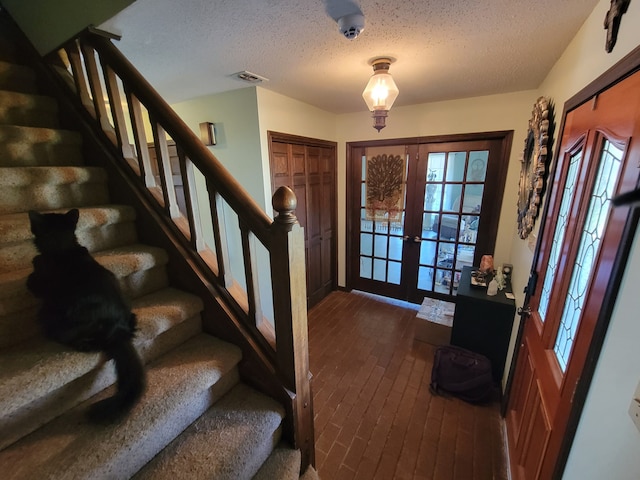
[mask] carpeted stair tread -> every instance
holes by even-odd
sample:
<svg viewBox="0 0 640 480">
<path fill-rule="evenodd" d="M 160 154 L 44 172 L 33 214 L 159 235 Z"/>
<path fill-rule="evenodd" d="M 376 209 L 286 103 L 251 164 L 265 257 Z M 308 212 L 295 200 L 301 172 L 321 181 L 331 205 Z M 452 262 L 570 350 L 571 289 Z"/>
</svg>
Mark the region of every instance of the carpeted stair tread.
<svg viewBox="0 0 640 480">
<path fill-rule="evenodd" d="M 136 214 L 132 207 L 106 205 L 93 208 L 80 208 L 80 218 L 76 233 L 79 243 L 92 252 L 123 246 L 137 241 L 137 234 L 134 222 Z M 20 212 L 0 216 L 0 287 L 4 283 L 2 277 L 3 273 L 30 267 L 32 258 L 37 252 L 33 244 L 29 221 L 27 213 Z M 0 301 L 6 296 L 0 290 Z M 61 214 L 69 209 L 55 210 Z"/>
<path fill-rule="evenodd" d="M 168 260 L 167 252 L 160 248 L 141 244 L 130 244 L 111 249 L 95 252 L 92 254 L 96 261 L 114 273 L 117 277 L 125 277 L 135 272 L 143 270 L 147 270 L 160 265 L 161 266 L 166 264 Z M 23 275 L 26 280 L 29 272 L 24 272 L 25 269 L 21 269 L 15 272 L 16 275 Z M 33 256 L 27 258 L 30 265 Z M 30 270 L 30 266 L 25 270 Z M 36 252 L 35 247 L 33 252 Z"/>
<path fill-rule="evenodd" d="M 95 353 L 77 352 L 39 336 L 17 346 L 0 351 L 0 418 L 9 415 L 38 398 L 87 373 L 101 364 L 100 354 Z M 167 288 L 158 292 L 138 299 L 132 303 L 132 308 L 138 319 L 138 329 L 135 340 L 136 345 L 151 342 L 160 335 L 180 323 L 198 314 L 203 309 L 202 301 L 199 297 L 171 288 Z"/>
<path fill-rule="evenodd" d="M 133 299 L 141 297 L 168 287 L 168 279 L 165 267 L 169 257 L 163 249 L 141 245 L 131 245 L 103 252 L 97 252 L 94 256 L 98 262 L 114 273 L 126 298 Z M 12 296 L 0 298 L 1 307 L 0 320 L 0 347 L 17 344 L 31 336 L 36 331 L 33 327 L 35 320 L 35 309 L 39 301 L 29 293 L 26 287 L 26 282 L 31 269 L 28 268 L 0 275 L 0 280 L 5 280 Z"/>
<path fill-rule="evenodd" d="M 302 476 L 300 476 L 300 480 L 320 480 L 320 478 L 317 472 L 313 466 L 309 465 L 309 466 Z"/>
<path fill-rule="evenodd" d="M 205 413 L 170 444 L 135 476 L 134 480 L 169 480 L 179 478 L 187 478 L 191 480 L 209 479 L 224 480 L 247 480 L 253 477 L 279 440 L 280 434 L 280 426 L 284 413 L 283 409 L 278 403 L 243 384 L 239 384 Z"/>
<path fill-rule="evenodd" d="M 99 263 L 119 277 L 125 277 L 141 270 L 148 270 L 159 265 L 165 265 L 168 260 L 168 256 L 165 250 L 147 245 L 139 244 L 133 244 L 94 253 L 93 256 Z"/>
<path fill-rule="evenodd" d="M 0 88 L 7 90 L 12 90 L 18 92 L 34 92 L 37 90 L 36 83 L 36 77 L 34 72 L 30 67 L 4 61 L 0 61 Z"/>
<path fill-rule="evenodd" d="M 104 205 L 84 208 L 79 208 L 80 214 L 76 231 L 76 235 L 80 238 L 86 230 L 105 227 L 114 224 L 134 221 L 136 217 L 136 213 L 134 208 L 126 205 Z M 32 242 L 32 236 L 28 214 L 25 212 L 19 212 L 0 216 L 0 249 L 5 244 L 26 241 Z M 69 209 L 55 209 L 40 213 L 65 213 Z M 85 244 L 79 240 L 82 245 L 90 248 Z"/>
<path fill-rule="evenodd" d="M 0 452 L 0 463 L 3 467 L 3 479 L 10 480 L 43 478 L 68 479 L 91 478 L 127 479 L 142 467 L 173 438 L 205 411 L 216 400 L 211 390 L 223 385 L 225 390 L 238 381 L 237 364 L 241 358 L 240 350 L 234 346 L 203 334 L 192 339 L 150 364 L 148 370 L 148 387 L 142 399 L 123 420 L 110 425 L 89 424 L 84 418 L 89 403 L 112 393 L 108 391 L 91 399 L 45 425 L 40 429 Z"/>
<path fill-rule="evenodd" d="M 252 480 L 298 480 L 300 477 L 299 473 L 300 469 L 301 457 L 300 451 L 289 448 L 285 446 L 277 446 L 273 451 Z"/>
<path fill-rule="evenodd" d="M 109 196 L 106 181 L 106 173 L 103 169 L 95 167 L 21 167 L 9 168 L 1 167 L 0 172 L 0 214 L 11 213 L 26 211 L 30 209 L 43 210 L 81 206 L 93 206 L 109 203 Z"/>
<path fill-rule="evenodd" d="M 83 159 L 81 147 L 82 143 L 82 138 L 77 132 L 33 126 L 7 125 L 0 125 L 0 166 L 4 167 L 69 166 L 79 166 L 83 164 Z"/>
<path fill-rule="evenodd" d="M 57 128 L 59 126 L 58 115 L 58 106 L 56 101 L 50 97 L 4 90 L 0 89 L 0 124 L 31 127 Z"/>
<path fill-rule="evenodd" d="M 92 253 L 96 261 L 111 271 L 118 277 L 126 277 L 136 272 L 150 269 L 158 266 L 162 266 L 166 265 L 168 258 L 166 251 L 160 248 L 139 244 L 130 244 L 110 249 Z M 9 284 L 15 284 L 23 281 L 26 289 L 26 280 L 32 269 L 30 265 L 33 257 L 37 252 L 34 246 L 25 246 L 27 253 L 21 260 L 20 263 L 23 268 L 3 272 L 3 267 L 0 265 L 0 285 L 3 285 L 5 281 Z M 0 300 L 5 296 L 0 295 Z"/>
<path fill-rule="evenodd" d="M 57 166 L 59 167 L 18 167 L 8 168 L 4 167 L 0 168 L 0 188 L 10 188 L 30 186 L 37 184 L 60 185 L 80 183 L 103 183 L 107 181 L 107 177 L 104 169 L 97 167 Z"/>
</svg>

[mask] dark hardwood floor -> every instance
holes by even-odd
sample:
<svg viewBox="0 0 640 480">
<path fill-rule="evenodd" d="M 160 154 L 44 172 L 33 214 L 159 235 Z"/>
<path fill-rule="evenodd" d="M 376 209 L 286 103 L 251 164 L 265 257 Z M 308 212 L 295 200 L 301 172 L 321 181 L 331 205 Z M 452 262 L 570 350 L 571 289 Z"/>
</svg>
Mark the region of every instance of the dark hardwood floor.
<svg viewBox="0 0 640 480">
<path fill-rule="evenodd" d="M 402 480 L 406 479 L 453 480 L 507 480 L 506 465 L 498 401 L 488 405 L 471 405 L 455 398 L 433 395 L 428 391 L 435 346 L 413 339 L 413 323 L 418 307 L 359 292 L 334 292 L 309 311 L 309 339 L 315 415 L 316 467 L 322 480 L 359 479 Z"/>
</svg>

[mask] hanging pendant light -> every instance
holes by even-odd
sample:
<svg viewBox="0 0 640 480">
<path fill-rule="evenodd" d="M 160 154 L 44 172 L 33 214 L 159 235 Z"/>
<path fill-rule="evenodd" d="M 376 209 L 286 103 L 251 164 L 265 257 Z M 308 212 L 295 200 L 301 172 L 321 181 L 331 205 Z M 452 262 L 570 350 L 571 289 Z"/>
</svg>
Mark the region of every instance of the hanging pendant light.
<svg viewBox="0 0 640 480">
<path fill-rule="evenodd" d="M 373 67 L 374 72 L 369 81 L 362 95 L 369 109 L 373 114 L 374 123 L 373 127 L 379 131 L 386 126 L 386 118 L 388 113 L 399 93 L 399 91 L 392 77 L 389 73 L 389 66 L 394 60 L 387 57 L 374 59 L 370 62 Z"/>
</svg>

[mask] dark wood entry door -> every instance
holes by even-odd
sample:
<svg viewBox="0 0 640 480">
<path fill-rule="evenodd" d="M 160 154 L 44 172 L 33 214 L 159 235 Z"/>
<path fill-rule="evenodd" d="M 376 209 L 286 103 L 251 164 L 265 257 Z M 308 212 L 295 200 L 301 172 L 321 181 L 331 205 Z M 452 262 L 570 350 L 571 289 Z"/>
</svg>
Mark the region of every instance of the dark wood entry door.
<svg viewBox="0 0 640 480">
<path fill-rule="evenodd" d="M 296 215 L 305 233 L 308 308 L 313 306 L 337 287 L 336 220 L 336 148 L 335 143 L 269 132 L 271 174 L 273 191 L 284 185 L 290 187 L 296 195 L 298 203 Z"/>
<path fill-rule="evenodd" d="M 349 151 L 350 216 L 349 287 L 418 303 L 426 296 L 448 299 L 456 294 L 462 267 L 477 264 L 481 255 L 493 252 L 506 170 L 504 155 L 510 145 L 510 135 L 500 131 L 498 135 L 485 134 L 485 138 L 459 136 L 422 142 L 361 145 L 351 143 Z"/>
<path fill-rule="evenodd" d="M 511 469 L 514 479 L 552 479 L 566 431 L 577 385 L 582 374 L 616 260 L 628 213 L 626 208 L 611 209 L 610 199 L 617 194 L 635 188 L 638 180 L 637 165 L 640 151 L 640 74 L 636 73 L 573 110 L 566 115 L 551 194 L 548 199 L 548 218 L 539 238 L 538 255 L 532 273 L 538 280 L 534 290 L 528 293 L 528 305 L 531 311 L 524 326 L 507 414 L 507 427 Z"/>
</svg>

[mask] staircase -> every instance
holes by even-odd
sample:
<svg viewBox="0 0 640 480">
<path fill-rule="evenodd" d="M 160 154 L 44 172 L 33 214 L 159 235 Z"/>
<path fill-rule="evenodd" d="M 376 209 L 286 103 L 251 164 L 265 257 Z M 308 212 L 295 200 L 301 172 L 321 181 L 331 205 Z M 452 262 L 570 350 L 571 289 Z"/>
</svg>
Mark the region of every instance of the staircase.
<svg viewBox="0 0 640 480">
<path fill-rule="evenodd" d="M 10 41 L 0 39 L 0 433 L 0 469 L 3 479 L 178 479 L 299 479 L 300 453 L 280 443 L 284 410 L 281 405 L 241 382 L 238 365 L 242 356 L 239 348 L 203 332 L 201 318 L 203 303 L 199 297 L 172 287 L 167 270 L 168 255 L 161 249 L 137 242 L 136 213 L 131 206 L 110 204 L 107 174 L 102 168 L 84 166 L 81 135 L 60 129 L 55 99 L 37 95 L 37 80 L 32 69 L 18 64 Z M 84 415 L 89 404 L 113 393 L 115 376 L 111 362 L 106 362 L 100 354 L 77 353 L 43 338 L 34 319 L 38 304 L 25 287 L 35 253 L 26 212 L 30 209 L 63 212 L 75 206 L 81 211 L 77 234 L 80 243 L 88 248 L 100 263 L 115 273 L 138 318 L 139 329 L 134 342 L 148 369 L 148 387 L 141 401 L 124 420 L 112 425 L 89 424 Z M 317 478 L 312 468 L 303 478 Z"/>
</svg>

